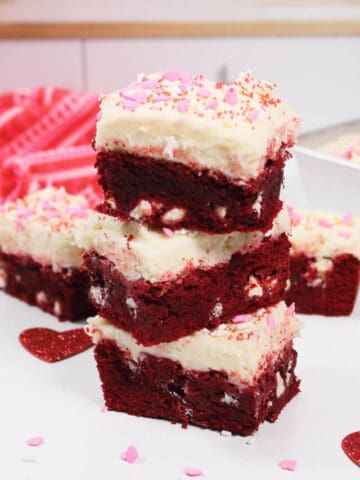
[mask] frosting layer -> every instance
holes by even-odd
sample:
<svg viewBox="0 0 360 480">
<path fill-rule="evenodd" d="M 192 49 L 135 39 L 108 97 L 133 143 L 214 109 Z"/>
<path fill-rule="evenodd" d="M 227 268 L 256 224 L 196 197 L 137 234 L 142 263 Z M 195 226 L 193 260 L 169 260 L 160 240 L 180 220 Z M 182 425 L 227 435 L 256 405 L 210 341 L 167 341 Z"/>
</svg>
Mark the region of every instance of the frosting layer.
<svg viewBox="0 0 360 480">
<path fill-rule="evenodd" d="M 252 314 L 238 316 L 234 319 L 240 323 L 223 324 L 211 331 L 204 329 L 175 341 L 147 347 L 137 343 L 131 335 L 125 331 L 114 326 L 105 319 L 98 316 L 89 319 L 86 331 L 93 339 L 94 343 L 99 343 L 102 339 L 113 340 L 122 349 L 128 352 L 130 359 L 137 362 L 142 353 L 146 353 L 179 362 L 184 369 L 203 371 L 211 370 L 220 371 L 225 371 L 232 380 L 237 383 L 252 383 L 262 372 L 262 367 L 272 354 L 276 359 L 276 352 L 280 352 L 286 344 L 299 334 L 301 324 L 294 314 L 292 308 L 287 308 L 283 301 L 274 306 L 259 310 Z"/>
<path fill-rule="evenodd" d="M 344 135 L 332 142 L 325 144 L 319 148 L 320 152 L 347 160 L 360 164 L 360 134 L 359 133 L 355 134 L 350 134 Z"/>
<path fill-rule="evenodd" d="M 219 171 L 232 178 L 244 181 L 257 177 L 262 171 L 267 157 L 274 157 L 280 148 L 294 145 L 300 121 L 290 106 L 280 100 L 277 96 L 275 85 L 265 81 L 256 80 L 250 72 L 240 73 L 233 83 L 217 83 L 206 79 L 201 75 L 193 76 L 176 72 L 164 72 L 147 75 L 139 74 L 137 80 L 126 87 L 102 98 L 95 143 L 97 150 L 124 150 L 136 155 L 154 157 Z"/>
<path fill-rule="evenodd" d="M 322 211 L 296 211 L 292 208 L 288 207 L 291 215 L 292 233 L 290 238 L 293 254 L 304 252 L 309 256 L 317 257 L 319 270 L 324 271 L 330 269 L 332 265 L 330 260 L 336 256 L 347 253 L 351 254 L 360 260 L 360 223 L 359 219 L 350 214 L 338 214 L 334 212 Z"/>
<path fill-rule="evenodd" d="M 151 282 L 164 281 L 175 277 L 188 267 L 197 268 L 204 268 L 211 267 L 217 264 L 227 262 L 235 252 L 245 252 L 257 247 L 265 236 L 272 236 L 276 237 L 290 230 L 290 220 L 287 212 L 284 208 L 274 220 L 272 229 L 265 234 L 259 231 L 251 232 L 233 232 L 229 234 L 209 234 L 197 231 L 164 229 L 164 232 L 150 229 L 135 222 L 124 222 L 115 217 L 102 214 L 94 211 L 90 213 L 86 224 L 80 228 L 76 229 L 75 236 L 79 247 L 89 251 L 94 251 L 112 261 L 120 272 L 129 280 L 137 280 L 141 278 Z"/>
<path fill-rule="evenodd" d="M 74 232 L 75 226 L 81 226 L 90 211 L 87 200 L 81 195 L 71 195 L 66 193 L 64 189 L 47 188 L 27 197 L 0 206 L 0 247 L 3 252 L 9 254 L 30 256 L 34 260 L 43 265 L 51 265 L 54 270 L 59 270 L 63 268 L 79 267 L 81 263 L 81 250 L 75 243 Z"/>
</svg>

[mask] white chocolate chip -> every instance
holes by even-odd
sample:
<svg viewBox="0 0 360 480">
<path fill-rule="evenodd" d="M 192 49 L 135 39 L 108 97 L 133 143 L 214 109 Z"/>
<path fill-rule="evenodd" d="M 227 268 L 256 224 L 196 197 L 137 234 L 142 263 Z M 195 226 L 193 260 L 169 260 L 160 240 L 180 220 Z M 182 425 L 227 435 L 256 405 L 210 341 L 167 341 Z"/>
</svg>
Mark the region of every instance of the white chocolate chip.
<svg viewBox="0 0 360 480">
<path fill-rule="evenodd" d="M 36 294 L 36 300 L 37 304 L 43 304 L 47 302 L 47 296 L 45 292 L 43 291 L 41 291 Z"/>
<path fill-rule="evenodd" d="M 61 304 L 57 299 L 54 303 L 54 313 L 56 316 L 60 316 L 62 312 Z"/>
</svg>

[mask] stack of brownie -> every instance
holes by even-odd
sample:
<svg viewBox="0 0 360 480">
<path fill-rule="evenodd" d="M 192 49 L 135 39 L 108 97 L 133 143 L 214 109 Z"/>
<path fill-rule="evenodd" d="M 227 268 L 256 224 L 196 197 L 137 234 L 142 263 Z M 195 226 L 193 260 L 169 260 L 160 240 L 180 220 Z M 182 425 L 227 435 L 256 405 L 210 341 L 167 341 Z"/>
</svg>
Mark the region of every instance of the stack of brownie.
<svg viewBox="0 0 360 480">
<path fill-rule="evenodd" d="M 279 198 L 285 160 L 290 156 L 286 149 L 294 144 L 299 120 L 289 106 L 277 98 L 274 85 L 255 79 L 249 72 L 239 75 L 233 84 L 215 83 L 198 76 L 173 72 L 142 75 L 127 87 L 102 98 L 96 136 L 97 168 L 106 201 L 89 215 L 86 227 L 77 232 L 77 244 L 84 249 L 84 264 L 90 275 L 90 294 L 98 315 L 90 319 L 87 329 L 96 344 L 95 354 L 107 408 L 133 414 L 160 418 L 245 435 L 251 433 L 265 420 L 274 421 L 286 403 L 298 392 L 299 382 L 294 373 L 296 356 L 292 343 L 300 328 L 292 306 L 287 308 L 283 300 L 289 276 L 289 217 Z"/>
</svg>

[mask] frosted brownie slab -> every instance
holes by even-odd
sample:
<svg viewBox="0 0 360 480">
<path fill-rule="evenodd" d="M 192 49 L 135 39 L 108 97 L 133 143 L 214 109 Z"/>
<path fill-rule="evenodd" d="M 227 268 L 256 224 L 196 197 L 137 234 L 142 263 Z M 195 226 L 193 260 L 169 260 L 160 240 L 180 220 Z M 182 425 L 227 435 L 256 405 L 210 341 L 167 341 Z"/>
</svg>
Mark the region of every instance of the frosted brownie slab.
<svg viewBox="0 0 360 480">
<path fill-rule="evenodd" d="M 102 98 L 95 142 L 97 153 L 97 166 L 106 201 L 99 209 L 103 212 L 125 219 L 134 218 L 152 226 L 195 229 L 211 233 L 220 232 L 259 230 L 266 231 L 281 207 L 279 192 L 283 176 L 284 162 L 289 155 L 286 149 L 294 144 L 300 120 L 291 108 L 279 99 L 274 84 L 257 80 L 248 72 L 239 75 L 233 83 L 215 83 L 199 75 L 193 76 L 176 72 L 164 72 L 149 75 L 142 74 L 128 86 Z"/>
<path fill-rule="evenodd" d="M 244 316 L 236 323 L 223 324 L 213 330 L 204 329 L 173 342 L 160 344 L 149 347 L 137 343 L 133 336 L 99 316 L 89 319 L 88 333 L 96 343 L 95 356 L 100 375 L 106 406 L 111 410 L 119 410 L 130 414 L 167 419 L 185 424 L 192 424 L 217 430 L 226 430 L 236 434 L 247 435 L 257 429 L 264 420 L 275 421 L 282 409 L 299 391 L 299 382 L 294 373 L 297 355 L 293 348 L 293 338 L 299 333 L 300 325 L 291 308 L 287 309 L 284 301 Z"/>
<path fill-rule="evenodd" d="M 360 259 L 360 223 L 357 218 L 349 214 L 344 215 L 332 212 L 316 211 L 295 211 L 290 208 L 292 220 L 292 234 L 290 238 L 292 244 L 291 253 L 291 285 L 287 295 L 288 304 L 295 302 L 297 312 L 312 314 L 319 314 L 331 316 L 350 315 L 353 309 L 359 285 Z"/>
<path fill-rule="evenodd" d="M 154 230 L 135 222 L 123 222 L 116 218 L 95 212 L 91 213 L 85 225 L 76 231 L 76 239 L 79 246 L 84 249 L 84 265 L 90 277 L 90 294 L 96 310 L 115 325 L 128 331 L 140 342 L 146 345 L 171 341 L 205 327 L 211 328 L 228 321 L 236 315 L 251 312 L 261 307 L 273 304 L 284 298 L 286 285 L 289 277 L 289 244 L 287 233 L 290 227 L 290 220 L 287 211 L 283 208 L 274 220 L 272 228 L 266 233 L 260 231 L 248 232 L 233 232 L 229 234 L 210 234 L 185 230 Z"/>
<path fill-rule="evenodd" d="M 88 203 L 84 197 L 67 194 L 64 189 L 47 188 L 17 201 L 7 203 L 0 207 L 0 287 L 10 294 L 45 311 L 53 314 L 62 320 L 75 320 L 86 317 L 94 311 L 89 301 L 87 276 L 79 270 L 81 262 L 81 249 L 75 244 L 74 233 L 75 227 L 80 225 L 89 214 L 90 210 Z"/>
</svg>

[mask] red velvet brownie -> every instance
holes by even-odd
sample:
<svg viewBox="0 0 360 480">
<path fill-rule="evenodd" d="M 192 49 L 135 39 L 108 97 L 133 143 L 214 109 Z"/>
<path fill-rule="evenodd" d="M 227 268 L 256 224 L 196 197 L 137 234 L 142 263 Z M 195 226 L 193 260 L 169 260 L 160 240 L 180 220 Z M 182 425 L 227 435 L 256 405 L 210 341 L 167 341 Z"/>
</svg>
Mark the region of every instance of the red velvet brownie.
<svg viewBox="0 0 360 480">
<path fill-rule="evenodd" d="M 291 254 L 291 284 L 287 294 L 287 300 L 288 304 L 295 302 L 297 313 L 318 314 L 330 316 L 350 315 L 353 309 L 359 285 L 360 271 L 360 221 L 349 214 L 344 215 L 327 212 L 313 211 L 295 211 L 290 208 L 293 226 L 291 240 L 292 245 Z"/>
<path fill-rule="evenodd" d="M 210 234 L 185 230 L 175 231 L 156 231 L 135 222 L 123 222 L 116 218 L 95 212 L 90 215 L 85 227 L 77 230 L 75 235 L 78 245 L 84 249 L 84 264 L 90 276 L 90 295 L 97 311 L 115 325 L 131 333 L 137 340 L 145 345 L 171 341 L 205 327 L 213 328 L 232 319 L 236 315 L 255 311 L 259 308 L 271 305 L 283 299 L 289 275 L 289 242 L 286 233 L 290 225 L 288 213 L 284 208 L 274 220 L 272 229 L 266 233 L 260 231 L 248 232 L 233 232 L 229 234 Z"/>
<path fill-rule="evenodd" d="M 275 86 L 267 82 L 256 80 L 249 72 L 239 75 L 233 84 L 217 83 L 204 79 L 202 75 L 192 76 L 175 72 L 166 72 L 150 75 L 140 74 L 136 81 L 123 89 L 103 97 L 96 132 L 97 166 L 106 201 L 99 208 L 101 212 L 119 217 L 123 220 L 134 219 L 155 227 L 186 228 L 212 233 L 222 233 L 234 231 L 268 230 L 281 207 L 279 192 L 283 177 L 284 162 L 289 155 L 287 148 L 294 144 L 299 120 L 291 108 L 277 97 Z"/>
<path fill-rule="evenodd" d="M 99 316 L 89 319 L 87 330 L 96 344 L 95 354 L 107 408 L 137 415 L 166 419 L 186 425 L 191 424 L 218 430 L 227 430 L 234 434 L 247 435 L 258 429 L 260 423 L 266 420 L 274 422 L 282 409 L 299 392 L 299 382 L 294 373 L 297 355 L 293 348 L 293 338 L 298 334 L 299 324 L 291 309 L 286 309 L 284 301 L 276 305 L 239 318 L 237 323 L 222 324 L 214 330 L 204 329 L 170 343 L 163 343 L 148 347 L 137 343 L 133 336 Z"/>
<path fill-rule="evenodd" d="M 73 196 L 66 193 L 64 189 L 48 188 L 12 203 L 8 203 L 0 207 L 0 287 L 10 294 L 24 301 L 56 316 L 62 320 L 75 320 L 86 317 L 94 312 L 89 300 L 89 286 L 86 274 L 78 270 L 81 263 L 81 249 L 75 244 L 74 229 L 82 223 L 89 214 L 90 210 L 86 199 L 81 196 Z"/>
</svg>

